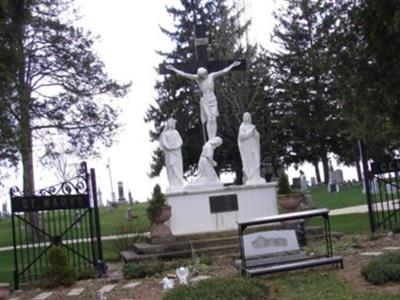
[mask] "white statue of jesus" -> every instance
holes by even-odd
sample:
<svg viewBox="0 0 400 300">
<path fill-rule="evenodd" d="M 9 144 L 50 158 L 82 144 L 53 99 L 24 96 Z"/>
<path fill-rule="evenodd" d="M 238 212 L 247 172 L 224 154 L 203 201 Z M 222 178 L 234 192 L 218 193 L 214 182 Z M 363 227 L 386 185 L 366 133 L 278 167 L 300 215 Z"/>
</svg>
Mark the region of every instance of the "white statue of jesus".
<svg viewBox="0 0 400 300">
<path fill-rule="evenodd" d="M 214 91 L 214 79 L 217 77 L 229 72 L 233 68 L 240 65 L 242 63 L 239 61 L 234 61 L 231 65 L 219 71 L 208 73 L 207 69 L 203 67 L 197 68 L 197 74 L 193 74 L 187 73 L 177 69 L 171 65 L 166 65 L 165 68 L 173 71 L 177 74 L 183 77 L 196 81 L 200 89 L 202 94 L 200 102 L 201 116 L 201 120 L 203 127 L 206 122 L 206 128 L 207 132 L 208 140 L 215 138 L 217 133 L 217 122 L 216 120 L 219 114 L 218 112 L 217 101 Z"/>
</svg>

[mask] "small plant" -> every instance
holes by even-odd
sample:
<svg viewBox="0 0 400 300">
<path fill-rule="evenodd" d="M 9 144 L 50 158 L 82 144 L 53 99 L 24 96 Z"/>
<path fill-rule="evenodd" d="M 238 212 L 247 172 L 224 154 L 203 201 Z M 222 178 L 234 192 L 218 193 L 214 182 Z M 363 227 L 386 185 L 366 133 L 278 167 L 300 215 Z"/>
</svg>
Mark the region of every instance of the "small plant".
<svg viewBox="0 0 400 300">
<path fill-rule="evenodd" d="M 86 269 L 78 270 L 76 273 L 76 278 L 77 280 L 92 279 L 97 278 L 96 273 L 94 268 L 84 268 Z"/>
<path fill-rule="evenodd" d="M 60 246 L 54 246 L 49 250 L 48 259 L 48 266 L 43 273 L 42 286 L 46 288 L 51 288 L 61 286 L 61 285 L 66 286 L 72 285 L 75 281 L 75 274 L 73 269 L 69 266 L 66 253 L 64 249 Z"/>
<path fill-rule="evenodd" d="M 288 177 L 284 171 L 282 171 L 281 173 L 280 171 L 278 182 L 278 192 L 276 193 L 283 195 L 288 195 L 293 193 L 292 189 L 290 187 Z"/>
<path fill-rule="evenodd" d="M 165 195 L 161 192 L 161 188 L 157 183 L 154 187 L 151 199 L 148 202 L 148 206 L 146 210 L 147 215 L 152 224 L 153 222 L 154 224 L 154 219 L 159 215 L 162 207 L 166 205 L 166 200 Z"/>
<path fill-rule="evenodd" d="M 362 267 L 361 273 L 367 281 L 373 284 L 377 285 L 389 282 L 400 282 L 400 253 L 388 253 L 380 256 L 374 259 L 366 265 Z"/>
<path fill-rule="evenodd" d="M 122 251 L 125 251 L 130 249 L 134 243 L 140 242 L 145 240 L 145 237 L 143 233 L 145 231 L 143 227 L 138 225 L 138 223 L 119 223 L 113 227 L 112 234 L 117 237 L 111 241 L 115 255 L 118 257 Z M 135 234 L 132 236 L 131 234 Z"/>
<path fill-rule="evenodd" d="M 181 285 L 166 293 L 163 299 L 168 300 L 189 299 L 193 300 L 214 299 L 247 300 L 259 300 L 267 298 L 269 288 L 260 280 L 241 277 L 226 277 L 224 278 L 213 278 L 204 280 L 192 286 Z"/>
<path fill-rule="evenodd" d="M 147 277 L 162 273 L 164 269 L 164 265 L 163 262 L 156 260 L 152 261 L 150 261 L 134 262 L 125 264 L 122 271 L 123 271 L 124 278 L 129 279 L 134 279 Z"/>
</svg>

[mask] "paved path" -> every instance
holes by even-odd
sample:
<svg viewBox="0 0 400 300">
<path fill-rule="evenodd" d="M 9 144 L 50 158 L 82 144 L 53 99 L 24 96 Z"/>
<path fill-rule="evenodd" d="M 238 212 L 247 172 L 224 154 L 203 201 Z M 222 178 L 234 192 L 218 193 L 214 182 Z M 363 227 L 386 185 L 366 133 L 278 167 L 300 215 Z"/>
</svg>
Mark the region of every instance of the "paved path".
<svg viewBox="0 0 400 300">
<path fill-rule="evenodd" d="M 137 233 L 132 233 L 134 234 L 113 235 L 108 236 L 104 236 L 102 237 L 102 241 L 110 240 L 114 240 L 124 238 L 129 238 L 134 237 L 138 235 Z M 83 238 L 81 239 L 63 240 L 63 242 L 70 244 L 85 242 L 90 242 L 90 238 Z M 33 247 L 33 245 L 38 246 L 40 245 L 36 243 L 36 244 L 23 245 L 17 246 L 17 249 L 25 249 L 29 247 Z M 7 246 L 5 247 L 0 247 L 0 252 L 13 250 L 13 246 Z M 50 245 L 50 244 L 51 243 L 48 242 L 44 243 L 40 243 L 41 248 L 42 247 Z M 144 233 L 139 234 L 145 236 L 150 236 L 150 232 L 146 232 Z"/>
</svg>

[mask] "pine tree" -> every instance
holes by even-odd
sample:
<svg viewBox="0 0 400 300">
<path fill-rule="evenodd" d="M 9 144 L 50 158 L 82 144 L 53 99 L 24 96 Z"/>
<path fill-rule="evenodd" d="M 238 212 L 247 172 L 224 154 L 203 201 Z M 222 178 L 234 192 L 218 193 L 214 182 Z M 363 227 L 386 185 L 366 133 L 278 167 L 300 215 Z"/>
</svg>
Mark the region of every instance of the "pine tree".
<svg viewBox="0 0 400 300">
<path fill-rule="evenodd" d="M 288 149 L 289 155 L 286 156 L 286 162 L 298 164 L 307 161 L 316 164 L 322 159 L 324 170 L 324 178 L 327 183 L 329 171 L 327 154 L 334 150 L 341 138 L 339 133 L 343 123 L 340 114 L 340 106 L 333 81 L 332 70 L 335 65 L 335 32 L 337 24 L 337 4 L 333 1 L 311 0 L 292 0 L 287 2 L 275 15 L 278 23 L 274 30 L 274 39 L 281 47 L 274 57 L 274 65 L 276 77 L 276 108 L 283 116 L 283 125 L 289 142 Z"/>
</svg>

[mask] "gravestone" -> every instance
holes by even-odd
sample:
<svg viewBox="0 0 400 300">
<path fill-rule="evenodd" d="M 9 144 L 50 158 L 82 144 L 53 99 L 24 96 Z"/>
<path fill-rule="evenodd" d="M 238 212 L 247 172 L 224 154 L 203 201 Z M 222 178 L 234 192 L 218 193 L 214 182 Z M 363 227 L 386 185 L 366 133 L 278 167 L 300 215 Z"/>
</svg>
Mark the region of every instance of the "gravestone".
<svg viewBox="0 0 400 300">
<path fill-rule="evenodd" d="M 8 207 L 7 202 L 4 202 L 2 205 L 2 216 L 6 218 L 7 217 L 9 216 L 8 210 L 7 205 Z"/>
<path fill-rule="evenodd" d="M 128 206 L 127 211 L 125 216 L 128 221 L 129 221 L 133 220 L 138 217 L 134 214 L 133 215 L 132 209 L 133 208 L 129 207 Z"/>
<path fill-rule="evenodd" d="M 134 200 L 131 192 L 129 189 L 128 196 L 129 203 L 131 206 L 134 202 Z"/>
<path fill-rule="evenodd" d="M 98 188 L 97 193 L 98 207 L 103 207 L 104 205 L 102 197 L 102 193 L 100 189 L 101 188 Z"/>
<path fill-rule="evenodd" d="M 311 185 L 312 187 L 317 185 L 317 181 L 315 177 L 311 177 Z"/>
<path fill-rule="evenodd" d="M 337 169 L 334 171 L 336 183 L 339 185 L 342 185 L 344 183 L 343 172 L 341 169 Z"/>
<path fill-rule="evenodd" d="M 121 181 L 119 181 L 118 184 L 118 202 L 126 202 L 126 200 L 124 194 L 123 182 Z"/>
<path fill-rule="evenodd" d="M 79 219 L 80 219 L 81 215 L 79 210 L 76 210 L 75 213 L 75 221 L 78 221 L 76 222 L 74 227 L 78 229 L 81 227 L 81 223 Z"/>
</svg>

